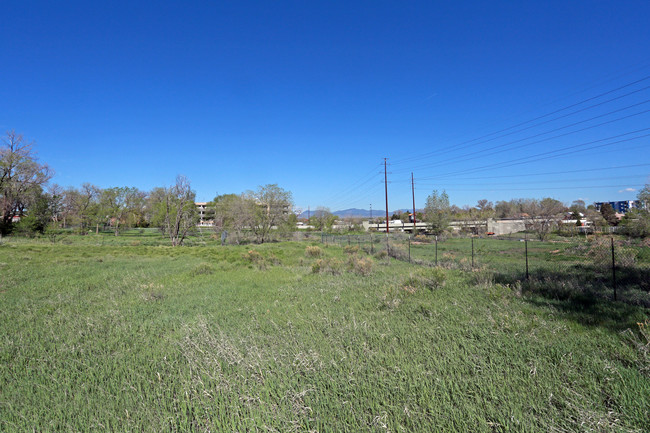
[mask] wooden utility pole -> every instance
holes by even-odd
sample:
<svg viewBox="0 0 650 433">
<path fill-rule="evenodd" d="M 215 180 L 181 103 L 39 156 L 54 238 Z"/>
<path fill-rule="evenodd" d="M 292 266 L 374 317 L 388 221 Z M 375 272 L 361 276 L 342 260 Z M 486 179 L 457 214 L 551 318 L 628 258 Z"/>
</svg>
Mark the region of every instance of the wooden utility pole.
<svg viewBox="0 0 650 433">
<path fill-rule="evenodd" d="M 387 183 L 387 158 L 384 158 L 385 174 L 385 191 L 386 211 L 386 232 L 388 235 L 389 231 L 389 219 L 388 215 L 389 213 L 388 208 L 388 204 Z"/>
<path fill-rule="evenodd" d="M 415 233 L 416 227 L 416 210 L 415 206 L 414 189 L 414 184 L 413 173 L 411 173 L 412 192 L 413 208 L 413 233 Z"/>
</svg>

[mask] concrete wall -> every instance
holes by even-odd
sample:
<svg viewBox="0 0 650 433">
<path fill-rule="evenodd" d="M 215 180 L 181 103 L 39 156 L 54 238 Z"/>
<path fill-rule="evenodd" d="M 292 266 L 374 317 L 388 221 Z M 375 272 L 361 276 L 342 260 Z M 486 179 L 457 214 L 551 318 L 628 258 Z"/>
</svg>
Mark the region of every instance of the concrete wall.
<svg viewBox="0 0 650 433">
<path fill-rule="evenodd" d="M 524 220 L 500 220 L 488 219 L 487 224 L 487 231 L 492 232 L 496 235 L 501 235 L 513 233 L 520 232 L 525 230 L 525 225 Z"/>
</svg>

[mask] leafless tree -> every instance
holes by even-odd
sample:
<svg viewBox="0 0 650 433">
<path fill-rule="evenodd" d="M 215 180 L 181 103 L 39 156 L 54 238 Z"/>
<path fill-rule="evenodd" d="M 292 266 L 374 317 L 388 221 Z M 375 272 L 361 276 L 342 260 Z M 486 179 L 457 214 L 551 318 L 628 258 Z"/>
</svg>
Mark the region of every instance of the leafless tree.
<svg viewBox="0 0 650 433">
<path fill-rule="evenodd" d="M 522 207 L 525 213 L 524 218 L 527 226 L 535 232 L 537 236 L 541 241 L 545 240 L 548 235 L 554 227 L 556 227 L 566 211 L 564 204 L 557 200 L 550 198 L 545 198 L 541 200 L 533 199 L 523 200 Z"/>
<path fill-rule="evenodd" d="M 191 190 L 190 182 L 185 176 L 179 175 L 176 179 L 176 185 L 166 189 L 164 198 L 165 230 L 168 235 L 173 246 L 181 246 L 189 230 L 197 225 L 197 212 L 195 204 L 195 193 Z"/>
</svg>

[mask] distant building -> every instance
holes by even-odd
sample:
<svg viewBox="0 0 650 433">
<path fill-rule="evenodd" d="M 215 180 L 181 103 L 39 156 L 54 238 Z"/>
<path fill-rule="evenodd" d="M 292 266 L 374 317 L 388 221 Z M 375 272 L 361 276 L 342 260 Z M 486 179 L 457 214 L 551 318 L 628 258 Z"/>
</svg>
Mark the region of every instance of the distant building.
<svg viewBox="0 0 650 433">
<path fill-rule="evenodd" d="M 598 202 L 594 203 L 597 210 L 600 211 L 603 204 L 609 203 L 613 209 L 616 213 L 623 214 L 627 213 L 630 209 L 639 207 L 640 204 L 638 200 L 628 200 L 626 201 L 620 201 L 602 202 Z"/>
<path fill-rule="evenodd" d="M 204 227 L 209 227 L 214 225 L 214 222 L 210 213 L 207 206 L 208 202 L 195 202 L 196 209 L 199 215 L 199 221 L 198 225 Z"/>
</svg>

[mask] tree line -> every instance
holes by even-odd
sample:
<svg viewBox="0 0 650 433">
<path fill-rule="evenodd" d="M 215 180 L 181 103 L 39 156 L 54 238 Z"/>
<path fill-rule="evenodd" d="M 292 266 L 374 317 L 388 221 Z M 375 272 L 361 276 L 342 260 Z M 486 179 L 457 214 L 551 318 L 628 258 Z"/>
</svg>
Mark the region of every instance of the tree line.
<svg viewBox="0 0 650 433">
<path fill-rule="evenodd" d="M 0 150 L 0 234 L 21 233 L 42 233 L 47 229 L 73 229 L 82 234 L 110 229 L 117 237 L 123 229 L 138 227 L 156 227 L 168 238 L 173 246 L 181 245 L 189 233 L 200 221 L 189 179 L 179 175 L 172 187 L 157 187 L 147 192 L 134 187 L 101 188 L 86 182 L 78 188 L 48 184 L 54 174 L 49 166 L 38 161 L 32 143 L 14 131 L 8 131 L 2 139 Z M 650 236 L 650 185 L 646 185 L 638 194 L 639 208 L 630 210 L 620 222 L 609 204 L 604 204 L 599 211 L 581 200 L 575 200 L 569 207 L 550 197 L 539 199 L 523 198 L 493 203 L 485 199 L 479 200 L 475 206 L 458 207 L 450 204 L 448 193 L 435 190 L 427 198 L 424 209 L 415 213 L 416 221 L 427 223 L 430 233 L 441 234 L 448 230 L 451 220 L 459 222 L 469 231 L 476 226 L 475 221 L 491 218 L 512 218 L 525 219 L 527 227 L 543 241 L 568 215 L 580 226 L 585 219 L 597 226 L 622 225 L 626 234 L 641 237 Z M 298 219 L 293 212 L 292 194 L 273 183 L 244 193 L 219 195 L 207 203 L 203 219 L 208 220 L 215 231 L 237 243 L 249 237 L 259 243 L 268 241 L 273 232 L 292 231 Z M 318 230 L 330 230 L 337 219 L 327 208 L 318 207 L 308 222 Z M 410 222 L 412 215 L 398 212 L 391 217 Z"/>
<path fill-rule="evenodd" d="M 179 175 L 172 187 L 158 187 L 146 192 L 135 187 L 120 187 L 102 188 L 86 182 L 79 187 L 63 187 L 49 183 L 54 173 L 47 165 L 39 162 L 33 148 L 33 144 L 14 131 L 9 131 L 2 139 L 0 151 L 0 235 L 43 233 L 47 230 L 71 229 L 83 234 L 109 229 L 117 236 L 125 229 L 153 227 L 158 228 L 174 246 L 181 245 L 190 231 L 198 225 L 200 216 L 195 203 L 196 194 L 191 188 L 189 179 Z M 232 230 L 237 241 L 241 240 L 245 231 L 261 243 L 269 239 L 271 228 L 287 226 L 292 215 L 292 194 L 276 185 L 266 185 L 239 195 L 231 194 L 219 196 L 209 203 L 206 217 L 214 221 L 214 227 L 220 231 Z"/>
</svg>

